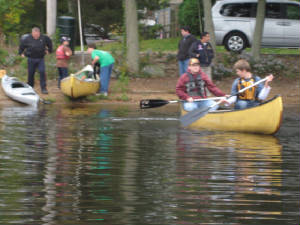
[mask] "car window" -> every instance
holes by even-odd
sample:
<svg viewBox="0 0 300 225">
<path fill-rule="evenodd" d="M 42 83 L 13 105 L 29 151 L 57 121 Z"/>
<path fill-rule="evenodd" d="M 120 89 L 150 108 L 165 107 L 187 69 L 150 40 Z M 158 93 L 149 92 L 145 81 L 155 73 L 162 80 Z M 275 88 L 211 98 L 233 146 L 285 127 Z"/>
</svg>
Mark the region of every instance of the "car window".
<svg viewBox="0 0 300 225">
<path fill-rule="evenodd" d="M 300 18 L 300 13 L 299 6 L 294 4 L 287 4 L 286 7 L 286 17 L 285 17 L 286 19 L 299 20 Z"/>
<path fill-rule="evenodd" d="M 265 17 L 267 18 L 271 18 L 278 19 L 282 18 L 281 13 L 281 8 L 279 3 L 267 3 L 266 8 L 266 12 Z"/>
<path fill-rule="evenodd" d="M 231 17 L 251 17 L 251 9 L 253 4 L 251 3 L 237 3 L 233 4 L 224 4 L 221 9 L 220 12 L 221 15 Z"/>
</svg>

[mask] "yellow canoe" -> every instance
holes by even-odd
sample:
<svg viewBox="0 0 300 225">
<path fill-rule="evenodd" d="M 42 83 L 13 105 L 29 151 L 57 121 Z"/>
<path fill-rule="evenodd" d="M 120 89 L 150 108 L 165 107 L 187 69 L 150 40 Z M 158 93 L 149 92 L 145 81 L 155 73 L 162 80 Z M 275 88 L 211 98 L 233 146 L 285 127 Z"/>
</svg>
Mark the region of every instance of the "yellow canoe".
<svg viewBox="0 0 300 225">
<path fill-rule="evenodd" d="M 99 81 L 100 81 L 98 75 L 96 80 L 93 76 L 88 77 L 88 73 L 92 71 L 86 70 L 86 66 L 84 69 L 61 80 L 61 91 L 66 95 L 72 98 L 76 98 L 86 96 L 93 94 L 95 94 L 99 89 L 100 84 Z"/>
<path fill-rule="evenodd" d="M 208 114 L 190 125 L 188 126 L 191 128 L 211 130 L 230 131 L 265 134 L 272 134 L 276 133 L 279 129 L 281 124 L 282 119 L 283 107 L 282 100 L 281 96 L 277 96 L 267 101 L 258 106 L 241 110 L 218 110 L 213 112 L 209 112 Z M 182 110 L 182 114 L 183 116 L 186 112 Z"/>
</svg>

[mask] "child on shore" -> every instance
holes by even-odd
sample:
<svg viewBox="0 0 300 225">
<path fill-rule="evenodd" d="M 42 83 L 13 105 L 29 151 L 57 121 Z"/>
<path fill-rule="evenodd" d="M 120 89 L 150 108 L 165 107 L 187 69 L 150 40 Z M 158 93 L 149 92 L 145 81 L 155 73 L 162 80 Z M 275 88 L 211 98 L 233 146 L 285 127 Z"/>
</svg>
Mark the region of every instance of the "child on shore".
<svg viewBox="0 0 300 225">
<path fill-rule="evenodd" d="M 259 105 L 261 101 L 266 99 L 271 89 L 269 84 L 274 78 L 272 74 L 270 74 L 264 84 L 262 83 L 258 84 L 258 85 L 251 88 L 236 96 L 231 97 L 224 101 L 226 106 L 235 103 L 235 109 L 243 109 Z M 239 77 L 235 79 L 232 85 L 231 93 L 232 95 L 236 93 L 240 90 L 253 84 L 262 79 L 257 76 L 252 74 L 251 70 L 250 65 L 246 60 L 242 59 L 235 63 L 233 68 L 236 73 Z"/>
<path fill-rule="evenodd" d="M 58 84 L 58 88 L 60 88 L 60 84 L 61 80 L 68 76 L 68 63 L 69 59 L 72 54 L 72 50 L 69 48 L 69 44 L 70 38 L 64 36 L 60 38 L 61 45 L 57 48 L 56 53 L 56 57 L 57 61 L 56 65 L 58 69 L 59 75 Z"/>
</svg>

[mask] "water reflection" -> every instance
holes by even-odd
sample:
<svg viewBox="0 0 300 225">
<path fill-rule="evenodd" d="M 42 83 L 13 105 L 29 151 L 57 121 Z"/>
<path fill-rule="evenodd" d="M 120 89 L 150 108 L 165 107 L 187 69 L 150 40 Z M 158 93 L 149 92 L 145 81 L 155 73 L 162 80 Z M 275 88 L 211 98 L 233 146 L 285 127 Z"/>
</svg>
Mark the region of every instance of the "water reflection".
<svg viewBox="0 0 300 225">
<path fill-rule="evenodd" d="M 154 111 L 141 112 L 127 107 L 79 106 L 66 107 L 44 107 L 34 110 L 25 107 L 1 109 L 0 132 L 0 224 L 62 225 L 67 224 L 79 225 L 94 224 L 128 224 L 132 225 L 167 224 L 295 224 L 299 221 L 299 194 L 299 168 L 298 159 L 294 157 L 298 143 L 290 144 L 283 149 L 279 139 L 271 136 L 231 133 L 199 132 L 180 128 L 176 112 Z"/>
<path fill-rule="evenodd" d="M 282 197 L 280 197 L 282 181 L 281 156 L 281 146 L 278 142 L 278 139 L 272 136 L 265 136 L 249 134 L 229 133 L 203 134 L 200 136 L 193 134 L 179 134 L 177 141 L 177 150 L 178 154 L 177 159 L 177 183 L 179 191 L 178 199 L 182 200 L 182 207 L 179 211 L 180 215 L 180 220 L 184 223 L 190 220 L 191 216 L 196 222 L 191 224 L 201 223 L 205 224 L 213 221 L 223 223 L 225 219 L 226 224 L 247 224 L 247 221 L 264 221 L 263 224 L 272 223 L 278 219 L 282 213 L 281 209 L 282 205 Z"/>
</svg>

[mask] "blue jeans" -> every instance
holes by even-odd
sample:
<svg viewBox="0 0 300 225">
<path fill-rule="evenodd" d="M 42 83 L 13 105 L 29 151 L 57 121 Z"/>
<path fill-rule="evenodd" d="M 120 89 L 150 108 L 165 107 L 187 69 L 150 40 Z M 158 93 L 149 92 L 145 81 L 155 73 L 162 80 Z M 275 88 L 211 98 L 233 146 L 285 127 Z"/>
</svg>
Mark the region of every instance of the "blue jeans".
<svg viewBox="0 0 300 225">
<path fill-rule="evenodd" d="M 58 82 L 58 86 L 60 89 L 60 84 L 61 80 L 67 77 L 68 75 L 68 68 L 62 67 L 58 67 L 59 77 Z"/>
<path fill-rule="evenodd" d="M 205 100 L 201 101 L 187 102 L 185 102 L 183 103 L 183 107 L 185 111 L 192 111 L 196 109 L 202 108 L 204 109 L 211 106 L 211 105 L 215 104 L 215 101 L 211 100 Z M 211 110 L 210 108 L 210 111 L 214 111 L 218 109 L 218 105 L 214 106 Z"/>
<path fill-rule="evenodd" d="M 107 92 L 108 92 L 108 91 L 109 86 L 110 78 L 114 64 L 110 64 L 112 65 L 101 67 L 100 76 L 100 93 Z"/>
<path fill-rule="evenodd" d="M 187 60 L 179 61 L 178 60 L 179 70 L 179 74 L 180 76 L 186 72 L 188 67 L 188 64 L 190 59 L 185 59 Z"/>
<path fill-rule="evenodd" d="M 46 82 L 45 67 L 44 58 L 28 58 L 28 62 L 27 60 L 28 66 L 28 84 L 32 87 L 34 87 L 34 75 L 37 68 L 40 74 L 40 86 L 42 90 L 45 89 L 46 89 Z"/>
<path fill-rule="evenodd" d="M 256 106 L 259 105 L 259 102 L 255 101 L 237 100 L 236 104 L 235 102 L 235 107 L 233 108 L 238 109 L 243 109 Z"/>
</svg>

